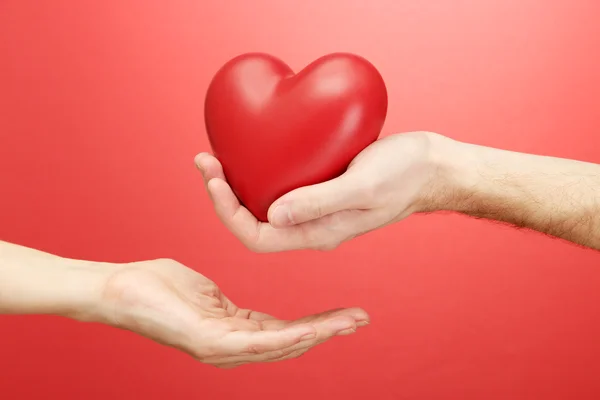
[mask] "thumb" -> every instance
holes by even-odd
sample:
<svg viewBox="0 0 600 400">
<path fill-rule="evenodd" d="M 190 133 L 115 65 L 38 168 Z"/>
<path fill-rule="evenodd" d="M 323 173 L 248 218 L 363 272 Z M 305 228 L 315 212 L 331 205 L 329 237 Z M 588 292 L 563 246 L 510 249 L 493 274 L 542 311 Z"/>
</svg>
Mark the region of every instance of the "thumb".
<svg viewBox="0 0 600 400">
<path fill-rule="evenodd" d="M 268 219 L 271 225 L 277 228 L 299 224 L 320 218 L 333 213 L 344 210 L 358 208 L 359 198 L 361 191 L 359 187 L 360 182 L 350 179 L 346 173 L 344 175 L 329 181 L 296 189 L 282 196 L 271 205 L 268 212 Z"/>
</svg>

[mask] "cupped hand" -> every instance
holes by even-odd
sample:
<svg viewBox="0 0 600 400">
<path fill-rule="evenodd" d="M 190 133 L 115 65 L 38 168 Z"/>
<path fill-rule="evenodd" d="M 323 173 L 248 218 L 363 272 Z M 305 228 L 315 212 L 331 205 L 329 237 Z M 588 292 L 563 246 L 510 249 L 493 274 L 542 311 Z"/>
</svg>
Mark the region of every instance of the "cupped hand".
<svg viewBox="0 0 600 400">
<path fill-rule="evenodd" d="M 124 264 L 111 273 L 102 292 L 103 322 L 140 334 L 162 344 L 176 348 L 189 354 L 204 363 L 223 368 L 230 368 L 250 363 L 281 361 L 298 357 L 314 347 L 336 336 L 354 333 L 357 328 L 368 324 L 369 317 L 364 310 L 356 308 L 333 310 L 292 321 L 282 320 L 260 312 L 239 308 L 221 292 L 215 283 L 191 269 L 173 260 L 156 260 Z"/>
<path fill-rule="evenodd" d="M 327 182 L 299 188 L 284 195 L 270 206 L 268 214 L 269 223 L 261 223 L 241 204 L 228 184 L 219 160 L 207 153 L 197 154 L 195 161 L 202 174 L 216 213 L 224 225 L 249 249 L 256 252 L 275 252 L 304 249 L 330 250 L 355 237 L 398 221 L 421 209 L 422 203 L 428 196 L 429 186 L 435 171 L 431 150 L 432 141 L 439 141 L 442 136 L 427 132 L 413 132 L 388 136 L 375 142 L 360 153 L 351 163 L 344 174 Z"/>
</svg>

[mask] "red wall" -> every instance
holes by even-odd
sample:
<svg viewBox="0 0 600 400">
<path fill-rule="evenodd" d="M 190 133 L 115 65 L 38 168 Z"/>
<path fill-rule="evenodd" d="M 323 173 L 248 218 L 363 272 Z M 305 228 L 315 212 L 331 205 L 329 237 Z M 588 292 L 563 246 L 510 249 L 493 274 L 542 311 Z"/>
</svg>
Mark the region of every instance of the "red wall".
<svg viewBox="0 0 600 400">
<path fill-rule="evenodd" d="M 330 253 L 309 252 L 257 255 L 245 250 L 217 221 L 193 163 L 193 155 L 209 148 L 203 125 L 203 96 L 213 73 L 229 58 L 250 50 L 276 54 L 297 70 L 327 52 L 350 51 L 366 57 L 377 66 L 389 85 L 390 111 L 384 131 L 433 130 L 462 140 L 522 151 L 600 162 L 600 2 L 533 0 L 478 1 L 330 0 L 124 1 L 0 1 L 0 238 L 71 257 L 113 261 L 128 261 L 158 257 L 174 257 L 215 280 L 237 303 L 287 318 L 341 306 L 361 306 L 372 314 L 372 325 L 353 336 L 337 339 L 294 361 L 221 370 L 199 364 L 187 356 L 124 331 L 51 317 L 0 317 L 0 399 L 39 399 L 54 395 L 64 399 L 176 399 L 193 398 L 236 399 L 588 399 L 600 397 L 600 259 L 599 254 L 536 234 L 457 216 L 416 217 L 353 241 Z"/>
</svg>

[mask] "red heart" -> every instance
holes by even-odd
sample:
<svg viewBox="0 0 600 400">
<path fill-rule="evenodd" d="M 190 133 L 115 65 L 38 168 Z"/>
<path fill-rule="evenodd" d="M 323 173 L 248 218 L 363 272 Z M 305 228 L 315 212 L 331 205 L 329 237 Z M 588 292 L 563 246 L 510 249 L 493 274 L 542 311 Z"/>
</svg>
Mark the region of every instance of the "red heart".
<svg viewBox="0 0 600 400">
<path fill-rule="evenodd" d="M 357 154 L 377 139 L 385 121 L 387 110 L 387 93 L 384 81 L 374 66 L 359 56 L 343 53 L 336 53 L 319 58 L 296 75 L 288 65 L 275 57 L 260 53 L 248 53 L 230 60 L 217 72 L 208 89 L 205 101 L 205 120 L 208 137 L 215 156 L 219 159 L 230 186 L 243 205 L 261 221 L 267 221 L 267 209 L 280 196 L 299 187 L 319 183 L 339 176 Z"/>
</svg>

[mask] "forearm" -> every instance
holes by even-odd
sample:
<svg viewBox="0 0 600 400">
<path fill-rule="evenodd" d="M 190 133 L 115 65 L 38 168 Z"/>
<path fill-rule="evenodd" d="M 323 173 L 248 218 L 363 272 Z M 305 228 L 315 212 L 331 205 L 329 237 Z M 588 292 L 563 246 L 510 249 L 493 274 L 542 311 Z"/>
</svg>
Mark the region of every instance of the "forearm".
<svg viewBox="0 0 600 400">
<path fill-rule="evenodd" d="M 53 314 L 81 320 L 88 320 L 97 319 L 100 313 L 98 300 L 101 296 L 101 292 L 111 265 L 106 264 L 62 258 L 51 254 L 0 241 L 0 314 Z"/>
<path fill-rule="evenodd" d="M 476 217 L 500 221 L 552 235 L 589 247 L 600 249 L 600 165 L 573 160 L 513 152 L 458 142 L 445 138 L 435 138 L 433 147 L 438 146 L 434 153 L 436 167 L 429 197 L 427 211 L 445 210 L 458 212 Z"/>
</svg>

